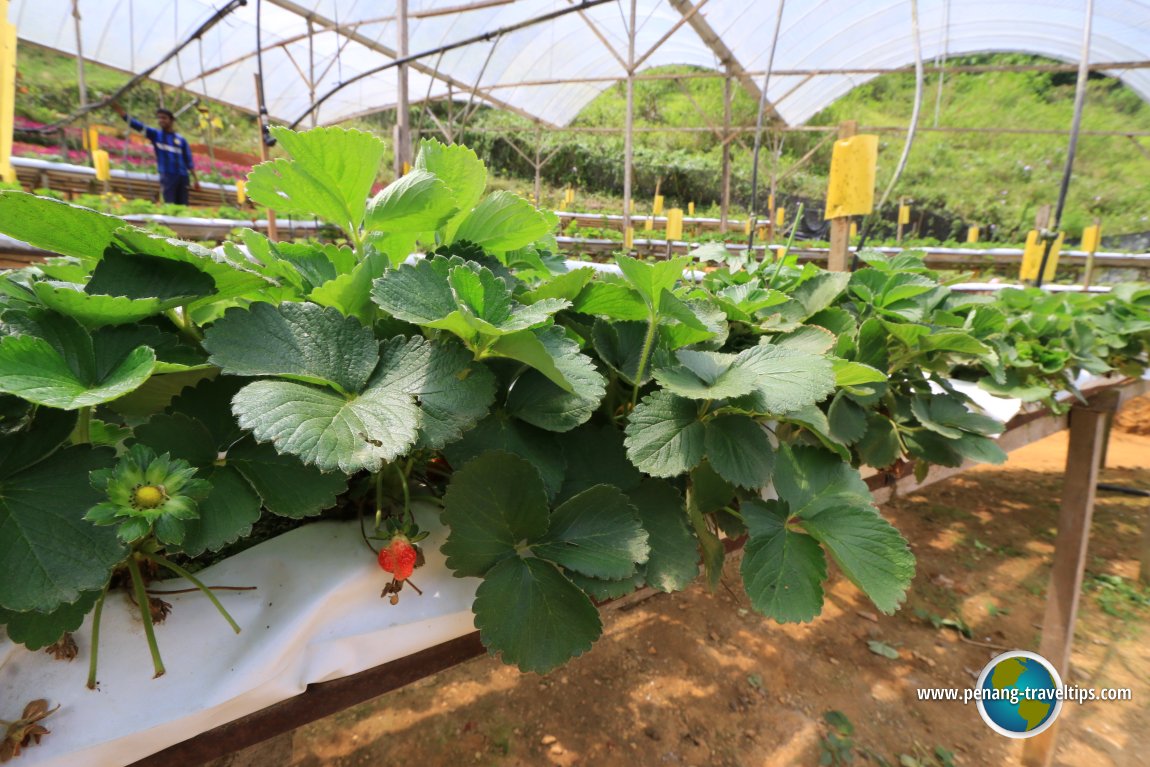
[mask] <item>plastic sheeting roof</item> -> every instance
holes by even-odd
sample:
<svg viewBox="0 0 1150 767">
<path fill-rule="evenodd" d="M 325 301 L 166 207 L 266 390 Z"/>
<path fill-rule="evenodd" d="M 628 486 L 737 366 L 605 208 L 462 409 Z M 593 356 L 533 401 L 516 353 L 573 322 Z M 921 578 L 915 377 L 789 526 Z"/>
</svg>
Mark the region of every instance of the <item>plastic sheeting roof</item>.
<svg viewBox="0 0 1150 767">
<path fill-rule="evenodd" d="M 628 1 L 620 0 L 422 60 L 410 72 L 410 102 L 445 97 L 451 88 L 457 100 L 467 100 L 477 82 L 483 90 L 475 98 L 560 127 L 567 124 L 611 82 L 516 85 L 528 81 L 626 77 Z M 314 76 L 316 96 L 386 61 L 396 47 L 395 2 L 360 0 L 263 0 L 264 87 L 270 114 L 288 123 L 305 113 L 313 98 L 307 80 Z M 914 63 L 910 0 L 786 0 L 774 70 L 896 68 Z M 1077 63 L 1086 6 L 1083 0 L 918 0 L 923 58 L 1015 50 Z M 79 0 L 85 58 L 135 73 L 153 65 L 214 13 L 225 0 Z M 154 73 L 154 79 L 255 112 L 256 0 L 251 0 Z M 417 53 L 574 5 L 574 0 L 409 0 L 409 52 Z M 774 2 L 749 3 L 738 0 L 705 0 L 696 15 L 710 26 L 746 71 L 765 70 L 778 7 Z M 669 33 L 669 37 L 640 69 L 683 63 L 721 70 L 719 57 L 691 26 L 667 0 L 637 0 L 636 58 Z M 1137 61 L 1150 53 L 1150 0 L 1096 0 L 1090 59 L 1095 62 Z M 787 124 L 800 124 L 873 75 L 780 75 L 772 77 L 767 97 Z M 71 54 L 76 53 L 71 0 L 12 0 L 10 15 L 22 39 Z M 349 86 L 323 104 L 317 118 L 324 124 L 395 105 L 397 73 L 393 68 Z M 1150 69 L 1112 71 L 1143 98 L 1150 101 Z M 307 34 L 309 14 L 315 30 L 310 47 Z M 338 24 L 351 35 L 332 32 Z"/>
</svg>

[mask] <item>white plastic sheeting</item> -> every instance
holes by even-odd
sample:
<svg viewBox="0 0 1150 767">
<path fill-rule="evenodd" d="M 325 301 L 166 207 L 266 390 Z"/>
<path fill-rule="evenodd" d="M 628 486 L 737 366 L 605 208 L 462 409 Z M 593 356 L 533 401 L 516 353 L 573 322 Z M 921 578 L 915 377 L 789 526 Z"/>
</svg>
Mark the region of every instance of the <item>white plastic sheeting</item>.
<svg viewBox="0 0 1150 767">
<path fill-rule="evenodd" d="M 517 85 L 528 81 L 626 77 L 628 0 L 620 0 L 424 60 L 410 72 L 411 101 L 445 96 L 450 86 L 456 99 L 466 101 L 477 84 L 488 90 L 477 98 L 557 126 L 566 125 L 611 82 Z M 268 109 L 277 120 L 291 122 L 306 112 L 313 96 L 387 61 L 397 45 L 394 1 L 340 0 L 263 0 L 264 64 Z M 914 61 L 910 0 L 786 0 L 774 70 L 901 67 Z M 1020 51 L 1076 63 L 1079 54 L 1085 3 L 1080 0 L 918 0 L 924 58 L 996 51 Z M 136 73 L 154 64 L 223 4 L 223 0 L 79 0 L 85 57 Z M 162 81 L 254 112 L 255 0 L 249 2 L 155 73 Z M 408 3 L 410 53 L 428 50 L 573 5 L 572 0 L 413 0 Z M 772 1 L 707 0 L 698 12 L 747 71 L 760 71 L 766 66 L 778 5 Z M 1091 59 L 1097 62 L 1142 61 L 1150 49 L 1150 0 L 1096 0 Z M 788 124 L 800 124 L 872 75 L 783 75 L 772 78 L 768 97 Z M 13 0 L 10 15 L 21 39 L 75 54 L 71 0 Z M 395 105 L 397 73 L 390 69 L 346 88 L 323 105 L 317 117 L 322 124 Z M 640 68 L 682 63 L 721 69 L 717 56 L 688 24 L 684 24 Z M 666 0 L 637 0 L 636 58 L 641 57 L 683 18 Z M 1150 99 L 1150 69 L 1113 71 L 1144 99 Z M 477 8 L 433 16 L 424 14 L 469 5 Z M 309 45 L 308 15 L 315 31 Z M 331 32 L 337 24 L 349 34 Z"/>
</svg>

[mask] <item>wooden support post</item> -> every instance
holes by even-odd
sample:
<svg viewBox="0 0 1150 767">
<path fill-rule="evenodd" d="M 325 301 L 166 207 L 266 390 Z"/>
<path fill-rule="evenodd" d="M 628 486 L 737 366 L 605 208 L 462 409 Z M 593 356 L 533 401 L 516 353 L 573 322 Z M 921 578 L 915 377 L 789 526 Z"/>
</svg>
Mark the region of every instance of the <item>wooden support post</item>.
<svg viewBox="0 0 1150 767">
<path fill-rule="evenodd" d="M 828 256 L 828 271 L 849 271 L 850 216 L 831 219 L 831 229 L 830 246 Z M 852 137 L 857 134 L 857 121 L 845 121 L 839 125 L 838 137 L 840 140 Z"/>
<path fill-rule="evenodd" d="M 896 240 L 897 244 L 901 245 L 904 234 L 903 211 L 905 203 L 905 197 L 900 197 L 897 218 L 897 223 Z"/>
<path fill-rule="evenodd" d="M 733 137 L 730 133 L 732 112 L 732 79 L 728 76 L 724 82 L 724 105 L 722 159 L 722 182 L 720 220 L 720 232 L 724 233 L 728 232 L 728 221 L 730 205 L 731 172 L 730 145 Z"/>
<path fill-rule="evenodd" d="M 1099 394 L 1086 405 L 1072 409 L 1070 416 L 1070 435 L 1061 508 L 1059 513 L 1054 558 L 1049 585 L 1039 653 L 1051 663 L 1066 682 L 1079 600 L 1082 588 L 1096 488 L 1105 441 L 1107 417 L 1117 409 L 1120 393 L 1112 391 Z M 1053 761 L 1059 724 L 1053 726 L 1025 742 L 1022 762 L 1025 767 L 1049 767 Z"/>
<path fill-rule="evenodd" d="M 15 171 L 10 162 L 13 139 L 14 113 L 16 79 L 17 31 L 15 25 L 8 21 L 8 0 L 0 0 L 0 181 L 7 183 L 16 183 L 18 179 Z"/>
</svg>

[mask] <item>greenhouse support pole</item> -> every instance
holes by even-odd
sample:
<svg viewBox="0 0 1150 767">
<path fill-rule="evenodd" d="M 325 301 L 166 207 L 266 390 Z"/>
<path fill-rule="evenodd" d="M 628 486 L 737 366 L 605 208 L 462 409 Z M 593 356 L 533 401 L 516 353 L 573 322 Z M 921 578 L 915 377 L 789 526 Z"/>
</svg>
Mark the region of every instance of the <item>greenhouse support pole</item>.
<svg viewBox="0 0 1150 767">
<path fill-rule="evenodd" d="M 410 112 L 408 85 L 408 67 L 405 63 L 397 66 L 397 112 L 395 134 L 394 169 L 397 178 L 403 175 L 406 166 L 411 165 L 411 145 Z M 409 55 L 408 44 L 408 27 L 407 0 L 397 0 L 396 8 L 397 12 L 396 17 L 398 36 L 397 57 L 403 59 Z"/>
<path fill-rule="evenodd" d="M 270 240 L 274 241 L 278 240 L 278 231 L 275 213 L 271 208 L 266 208 L 267 226 L 267 235 Z M 259 147 L 261 163 L 268 161 L 268 147 L 264 139 L 263 128 L 261 123 L 259 126 L 260 133 L 257 142 Z M 259 73 L 255 73 L 254 77 L 257 100 L 257 104 L 263 104 L 263 89 L 261 79 Z M 263 122 L 262 118 L 259 123 Z"/>
<path fill-rule="evenodd" d="M 1076 407 L 1070 412 L 1070 433 L 1061 506 L 1058 518 L 1054 557 L 1048 589 L 1039 653 L 1051 663 L 1065 682 L 1070 666 L 1070 658 L 1080 594 L 1082 589 L 1096 488 L 1106 438 L 1108 417 L 1117 409 L 1120 399 L 1119 391 L 1108 391 L 1091 398 L 1088 404 Z M 1025 742 L 1022 761 L 1024 767 L 1050 767 L 1054 757 L 1058 727 L 1057 723 Z"/>
<path fill-rule="evenodd" d="M 631 217 L 633 174 L 634 83 L 635 49 L 635 39 L 637 12 L 637 0 L 630 0 L 630 21 L 628 27 L 628 67 L 626 83 L 626 108 L 624 132 L 623 226 L 624 236 L 630 231 L 632 224 Z"/>
<path fill-rule="evenodd" d="M 830 244 L 827 267 L 829 271 L 849 271 L 850 216 L 844 216 L 831 219 L 830 230 Z M 845 121 L 839 125 L 838 136 L 840 140 L 855 136 L 857 132 L 857 121 Z"/>
<path fill-rule="evenodd" d="M 11 153 L 13 141 L 17 45 L 17 34 L 15 25 L 8 21 L 8 0 L 0 0 L 0 181 L 7 183 L 16 183 L 17 177 L 11 163 Z"/>
<path fill-rule="evenodd" d="M 87 93 L 85 71 L 85 62 L 82 45 L 82 34 L 81 15 L 79 9 L 79 0 L 72 0 L 72 14 L 74 22 L 74 29 L 76 44 L 76 61 L 79 108 L 82 113 L 87 113 Z M 82 119 L 82 135 L 86 141 L 89 137 L 87 116 Z M 92 153 L 97 147 L 88 146 L 89 158 L 93 157 Z"/>
<path fill-rule="evenodd" d="M 724 82 L 724 103 L 722 161 L 722 191 L 720 217 L 720 232 L 724 233 L 728 232 L 728 221 L 730 206 L 731 167 L 731 143 L 734 137 L 731 133 L 732 103 L 732 79 L 729 75 Z"/>
</svg>

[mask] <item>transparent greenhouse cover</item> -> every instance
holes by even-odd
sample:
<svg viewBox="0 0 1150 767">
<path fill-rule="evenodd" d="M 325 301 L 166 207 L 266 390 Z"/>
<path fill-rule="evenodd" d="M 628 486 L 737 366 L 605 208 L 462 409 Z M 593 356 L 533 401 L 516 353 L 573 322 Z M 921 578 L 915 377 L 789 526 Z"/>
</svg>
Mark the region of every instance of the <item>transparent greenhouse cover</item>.
<svg viewBox="0 0 1150 767">
<path fill-rule="evenodd" d="M 452 93 L 456 98 L 481 100 L 557 126 L 567 125 L 612 80 L 523 86 L 527 81 L 625 77 L 630 1 L 619 0 L 419 61 L 409 76 L 411 103 Z M 306 113 L 313 97 L 388 60 L 397 46 L 396 2 L 385 0 L 263 0 L 264 85 L 269 111 L 276 121 L 292 122 Z M 785 0 L 774 70 L 901 67 L 915 61 L 910 0 Z M 995 51 L 1019 51 L 1077 63 L 1084 20 L 1085 0 L 918 0 L 923 59 Z M 766 69 L 778 3 L 737 0 L 637 0 L 636 59 L 667 37 L 639 69 L 678 63 L 723 69 L 718 55 L 675 6 L 703 20 L 746 72 Z M 151 67 L 224 4 L 226 0 L 79 0 L 84 57 L 133 73 Z M 255 105 L 256 0 L 251 0 L 157 71 L 155 79 L 254 112 Z M 421 52 L 574 5 L 576 0 L 409 0 L 409 52 Z M 1096 63 L 1145 60 L 1150 49 L 1150 0 L 1095 0 L 1091 57 Z M 767 97 L 787 124 L 800 124 L 872 75 L 783 75 L 772 77 Z M 12 0 L 10 15 L 21 39 L 72 54 L 77 52 L 71 0 Z M 397 74 L 389 69 L 348 87 L 324 103 L 317 118 L 322 124 L 395 105 Z M 1112 72 L 1145 99 L 1150 99 L 1150 69 L 1129 69 Z M 309 46 L 309 17 L 315 33 Z"/>
</svg>

